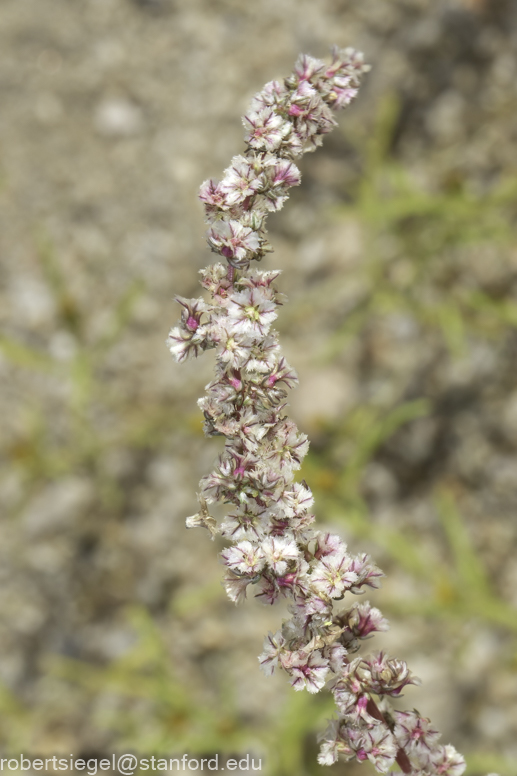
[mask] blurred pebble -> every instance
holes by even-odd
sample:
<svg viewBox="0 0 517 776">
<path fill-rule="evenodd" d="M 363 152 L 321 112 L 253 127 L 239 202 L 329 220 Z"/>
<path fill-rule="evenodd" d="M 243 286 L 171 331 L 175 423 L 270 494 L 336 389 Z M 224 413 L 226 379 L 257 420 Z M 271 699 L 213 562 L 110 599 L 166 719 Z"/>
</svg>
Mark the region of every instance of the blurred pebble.
<svg viewBox="0 0 517 776">
<path fill-rule="evenodd" d="M 81 512 L 94 498 L 93 484 L 88 479 L 75 476 L 69 476 L 48 484 L 36 495 L 31 499 L 24 512 L 23 523 L 26 530 L 33 538 L 51 532 L 72 529 Z"/>
<path fill-rule="evenodd" d="M 127 137 L 138 134 L 142 130 L 143 124 L 143 119 L 141 111 L 136 105 L 121 98 L 119 99 L 109 99 L 102 102 L 96 108 L 94 119 L 95 127 L 99 134 L 110 137 Z"/>
<path fill-rule="evenodd" d="M 49 343 L 49 351 L 52 356 L 59 361 L 69 361 L 76 355 L 77 349 L 77 342 L 75 337 L 70 332 L 63 330 L 57 330 L 51 337 Z"/>
</svg>

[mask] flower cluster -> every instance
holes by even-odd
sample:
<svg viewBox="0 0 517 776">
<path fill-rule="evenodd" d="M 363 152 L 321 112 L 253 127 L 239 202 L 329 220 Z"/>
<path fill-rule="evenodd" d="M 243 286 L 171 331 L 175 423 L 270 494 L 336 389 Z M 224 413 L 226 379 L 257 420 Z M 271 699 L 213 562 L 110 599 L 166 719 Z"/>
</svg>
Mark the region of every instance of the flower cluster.
<svg viewBox="0 0 517 776">
<path fill-rule="evenodd" d="M 187 527 L 202 526 L 232 542 L 221 554 L 227 594 L 237 604 L 252 590 L 265 605 L 286 597 L 291 616 L 277 633 L 268 635 L 259 661 L 266 674 L 282 669 L 295 689 L 316 693 L 326 686 L 334 695 L 338 713 L 324 734 L 319 763 L 333 764 L 339 756 L 372 763 L 378 773 L 387 773 L 396 762 L 404 773 L 416 776 L 462 776 L 466 762 L 451 746 L 438 744 L 438 734 L 418 712 L 394 712 L 387 699 L 398 697 L 406 685 L 417 683 L 405 663 L 382 654 L 355 657 L 364 639 L 389 627 L 381 613 L 366 602 L 339 611 L 337 601 L 379 586 L 382 573 L 368 555 L 352 555 L 339 537 L 319 531 L 314 525 L 313 496 L 307 483 L 294 481 L 308 448 L 307 438 L 285 414 L 287 391 L 298 383 L 296 373 L 282 354 L 276 332 L 271 328 L 283 299 L 275 285 L 279 271 L 260 271 L 251 265 L 270 251 L 265 225 L 268 213 L 282 208 L 290 187 L 300 184 L 300 173 L 293 160 L 321 144 L 323 135 L 335 126 L 332 109 L 345 107 L 357 93 L 361 74 L 367 70 L 360 53 L 334 48 L 331 64 L 301 55 L 290 78 L 270 82 L 254 98 L 244 120 L 247 152 L 234 157 L 222 180 L 202 183 L 200 195 L 209 225 L 208 244 L 223 260 L 201 271 L 201 283 L 211 300 L 177 298 L 183 309 L 180 323 L 169 333 L 169 348 L 178 361 L 215 347 L 217 355 L 215 375 L 199 405 L 203 413 L 205 434 L 223 436 L 226 444 L 212 471 L 200 481 L 200 513 L 187 518 Z M 208 510 L 213 502 L 229 504 L 228 515 L 219 526 Z"/>
</svg>

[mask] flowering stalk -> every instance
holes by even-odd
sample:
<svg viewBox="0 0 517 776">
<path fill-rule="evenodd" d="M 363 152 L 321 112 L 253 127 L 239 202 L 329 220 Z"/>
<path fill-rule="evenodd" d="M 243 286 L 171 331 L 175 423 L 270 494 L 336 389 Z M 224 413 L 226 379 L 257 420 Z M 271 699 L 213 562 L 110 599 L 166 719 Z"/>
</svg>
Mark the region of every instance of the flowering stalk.
<svg viewBox="0 0 517 776">
<path fill-rule="evenodd" d="M 361 75 L 367 70 L 360 52 L 334 49 L 330 65 L 308 56 L 300 56 L 289 79 L 269 82 L 254 98 L 244 120 L 247 152 L 233 158 L 221 182 L 205 181 L 200 192 L 209 225 L 208 242 L 212 250 L 227 260 L 201 270 L 201 283 L 211 300 L 177 298 L 183 309 L 180 324 L 171 330 L 167 344 L 178 362 L 212 348 L 217 350 L 216 373 L 199 405 L 204 414 L 206 436 L 225 436 L 225 446 L 212 472 L 200 480 L 200 513 L 187 518 L 187 527 L 202 526 L 233 542 L 220 556 L 226 568 L 225 585 L 229 598 L 239 604 L 252 587 L 260 601 L 271 605 L 281 598 L 289 599 L 291 616 L 277 633 L 268 635 L 259 661 L 266 675 L 278 668 L 286 673 L 294 689 L 316 693 L 326 686 L 334 695 L 338 713 L 323 736 L 319 763 L 333 764 L 341 754 L 347 760 L 370 761 L 378 773 L 387 773 L 396 762 L 403 772 L 415 776 L 462 776 L 466 761 L 452 746 L 438 743 L 439 735 L 417 711 L 395 711 L 387 699 L 398 697 L 406 685 L 419 683 L 404 663 L 381 652 L 372 656 L 356 656 L 364 639 L 389 627 L 385 617 L 366 601 L 340 610 L 335 605 L 348 593 L 357 595 L 369 588 L 377 588 L 383 575 L 367 554 L 351 555 L 340 537 L 314 529 L 313 496 L 307 483 L 293 480 L 308 449 L 308 439 L 285 414 L 287 390 L 297 384 L 297 375 L 280 351 L 277 334 L 271 327 L 283 299 L 275 285 L 279 271 L 260 271 L 250 265 L 271 251 L 265 227 L 267 214 L 281 209 L 291 187 L 300 184 L 300 173 L 293 160 L 320 145 L 323 137 L 336 123 L 331 110 L 346 107 L 357 94 Z M 209 505 L 217 501 L 231 506 L 221 525 L 209 513 Z"/>
</svg>

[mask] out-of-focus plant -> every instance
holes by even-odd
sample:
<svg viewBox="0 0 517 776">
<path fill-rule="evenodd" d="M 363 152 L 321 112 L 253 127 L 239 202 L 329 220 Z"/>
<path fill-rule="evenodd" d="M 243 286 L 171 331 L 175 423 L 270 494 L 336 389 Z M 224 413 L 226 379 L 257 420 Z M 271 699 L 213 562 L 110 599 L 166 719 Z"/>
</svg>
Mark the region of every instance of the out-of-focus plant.
<svg viewBox="0 0 517 776">
<path fill-rule="evenodd" d="M 123 392 L 118 382 L 116 386 L 104 378 L 112 351 L 125 335 L 136 303 L 144 291 L 141 281 L 132 282 L 116 302 L 102 331 L 92 334 L 91 322 L 98 312 L 87 309 L 75 299 L 53 248 L 47 239 L 40 239 L 37 253 L 44 277 L 52 294 L 57 313 L 57 326 L 71 338 L 72 346 L 65 358 L 51 354 L 44 343 L 34 344 L 14 335 L 1 334 L 0 339 L 0 353 L 11 366 L 46 375 L 68 389 L 59 395 L 59 425 L 48 412 L 47 398 L 33 390 L 21 409 L 24 419 L 21 429 L 3 439 L 3 453 L 22 475 L 26 484 L 33 488 L 37 483 L 56 479 L 72 472 L 89 472 L 95 477 L 98 495 L 106 507 L 113 507 L 123 497 L 115 478 L 109 476 L 104 465 L 104 456 L 115 448 L 126 446 L 145 448 L 157 442 L 175 427 L 176 419 L 168 414 L 164 405 L 152 407 L 135 402 L 131 391 Z"/>
<path fill-rule="evenodd" d="M 162 753 L 185 751 L 193 753 L 220 752 L 229 753 L 242 751 L 243 743 L 249 735 L 249 728 L 240 722 L 227 687 L 223 683 L 218 686 L 218 704 L 207 702 L 201 681 L 196 688 L 182 680 L 174 665 L 165 638 L 144 608 L 133 608 L 127 614 L 126 620 L 132 627 L 137 638 L 135 644 L 122 656 L 105 667 L 91 666 L 82 661 L 60 658 L 54 660 L 48 665 L 51 671 L 62 679 L 81 685 L 85 693 L 90 696 L 100 695 L 117 699 L 114 704 L 101 706 L 94 720 L 99 729 L 108 731 L 115 736 L 118 747 L 129 747 L 141 753 Z"/>
<path fill-rule="evenodd" d="M 342 311 L 333 278 L 316 284 L 309 292 L 311 306 L 325 301 L 338 323 L 322 350 L 321 363 L 332 361 L 375 323 L 379 328 L 395 314 L 417 324 L 422 341 L 431 338 L 442 358 L 453 362 L 468 358 L 472 342 L 500 347 L 517 324 L 517 303 L 510 283 L 493 281 L 482 284 L 468 268 L 475 251 L 488 250 L 488 261 L 495 251 L 500 262 L 506 260 L 505 278 L 513 276 L 511 255 L 515 245 L 517 179 L 506 177 L 480 191 L 469 190 L 468 184 L 456 181 L 427 191 L 390 152 L 398 111 L 397 101 L 392 97 L 382 106 L 376 130 L 368 140 L 348 136 L 362 160 L 362 174 L 357 186 L 349 195 L 350 203 L 335 210 L 335 219 L 345 219 L 360 227 L 363 246 L 361 265 L 353 268 L 354 280 L 360 279 L 362 292 L 349 307 Z M 376 546 L 398 567 L 423 584 L 424 594 L 399 600 L 384 596 L 384 607 L 394 616 L 420 615 L 458 624 L 476 620 L 512 634 L 517 632 L 517 611 L 496 592 L 473 546 L 458 503 L 457 489 L 446 480 L 438 480 L 430 497 L 442 526 L 445 543 L 443 559 L 428 563 L 426 541 L 418 531 L 372 521 L 362 485 L 368 465 L 398 430 L 421 417 L 431 417 L 436 410 L 428 395 L 407 400 L 407 385 L 402 381 L 397 399 L 373 402 L 360 397 L 353 408 L 337 423 L 320 422 L 320 439 L 305 461 L 301 474 L 313 483 L 315 495 L 325 518 L 344 524 L 349 533 Z M 498 754 L 471 754 L 467 754 L 468 773 L 496 770 L 503 774 L 513 775 L 514 765 Z M 288 326 L 296 325 L 298 309 L 287 310 Z"/>
<path fill-rule="evenodd" d="M 363 173 L 355 191 L 351 195 L 351 204 L 340 209 L 340 215 L 353 217 L 363 228 L 365 256 L 365 294 L 355 309 L 349 310 L 330 338 L 328 355 L 342 347 L 346 339 L 375 317 L 393 312 L 410 314 L 423 326 L 440 331 L 451 352 L 457 355 L 464 353 L 466 336 L 478 336 L 492 340 L 501 336 L 507 327 L 517 325 L 517 303 L 507 287 L 482 288 L 467 275 L 473 247 L 498 248 L 514 244 L 517 213 L 517 181 L 515 177 L 502 177 L 482 191 L 473 190 L 465 180 L 446 180 L 439 190 L 430 190 L 419 184 L 403 164 L 389 153 L 398 112 L 398 101 L 392 96 L 381 107 L 375 131 L 366 142 L 356 140 L 363 162 Z"/>
<path fill-rule="evenodd" d="M 452 362 L 463 357 L 469 341 L 501 342 L 517 324 L 517 305 L 510 287 L 485 289 L 459 275 L 458 254 L 464 268 L 471 252 L 487 245 L 505 250 L 515 246 L 515 236 L 517 181 L 513 178 L 503 180 L 480 195 L 455 185 L 452 190 L 426 191 L 413 181 L 401 163 L 388 154 L 398 107 L 393 97 L 383 104 L 375 131 L 365 145 L 358 140 L 364 172 L 348 206 L 341 208 L 337 217 L 352 218 L 361 225 L 366 244 L 364 264 L 353 272 L 365 279 L 363 297 L 342 315 L 343 320 L 330 336 L 321 361 L 332 359 L 355 337 L 362 336 L 367 326 L 388 319 L 391 313 L 404 314 L 417 323 L 423 332 L 442 340 Z M 372 524 L 361 488 L 365 468 L 385 442 L 403 425 L 433 413 L 432 401 L 427 397 L 404 401 L 402 384 L 400 401 L 386 405 L 361 401 L 339 422 L 324 430 L 325 446 L 309 454 L 302 473 L 313 478 L 325 514 L 340 515 L 355 534 L 374 540 L 408 572 L 431 579 L 439 598 L 414 603 L 418 610 L 446 614 L 448 610 L 466 612 L 517 631 L 517 612 L 492 592 L 485 573 L 472 549 L 451 489 L 441 484 L 434 499 L 456 564 L 444 563 L 434 568 L 423 561 L 424 547 L 419 546 L 418 537 L 405 538 L 398 530 Z M 332 287 L 323 284 L 313 290 L 314 298 L 324 297 L 332 307 Z M 348 442 L 345 455 L 339 452 L 343 438 Z M 403 262 L 405 272 L 397 274 L 396 269 Z M 389 244 L 391 256 L 386 256 L 384 245 Z"/>
</svg>

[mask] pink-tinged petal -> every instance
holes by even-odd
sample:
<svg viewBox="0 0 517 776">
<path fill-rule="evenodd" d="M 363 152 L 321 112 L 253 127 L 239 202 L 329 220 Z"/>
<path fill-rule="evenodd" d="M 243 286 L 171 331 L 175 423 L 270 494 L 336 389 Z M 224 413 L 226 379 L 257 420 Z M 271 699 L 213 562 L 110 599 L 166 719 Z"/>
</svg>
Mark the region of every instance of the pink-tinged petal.
<svg viewBox="0 0 517 776">
<path fill-rule="evenodd" d="M 274 635 L 269 633 L 264 642 L 264 651 L 259 657 L 260 666 L 266 675 L 271 675 L 277 666 L 278 666 L 279 658 L 285 650 L 285 639 L 280 631 Z"/>
<path fill-rule="evenodd" d="M 320 691 L 325 684 L 329 668 L 328 661 L 324 659 L 319 651 L 311 652 L 309 656 L 300 651 L 296 655 L 291 662 L 288 672 L 292 677 L 291 684 L 295 690 L 300 690 L 307 689 L 309 693 L 314 694 Z"/>
<path fill-rule="evenodd" d="M 246 591 L 247 587 L 250 583 L 250 579 L 235 577 L 228 575 L 224 580 L 224 587 L 229 598 L 236 604 L 241 603 L 246 599 Z"/>
<path fill-rule="evenodd" d="M 325 68 L 325 62 L 307 55 L 301 54 L 295 64 L 295 71 L 299 78 L 304 80 L 308 80 L 322 73 Z"/>
<path fill-rule="evenodd" d="M 447 745 L 438 747 L 438 751 L 431 756 L 431 761 L 434 768 L 434 773 L 438 776 L 462 776 L 466 769 L 466 762 L 462 755 L 459 754 L 452 745 Z"/>
</svg>

